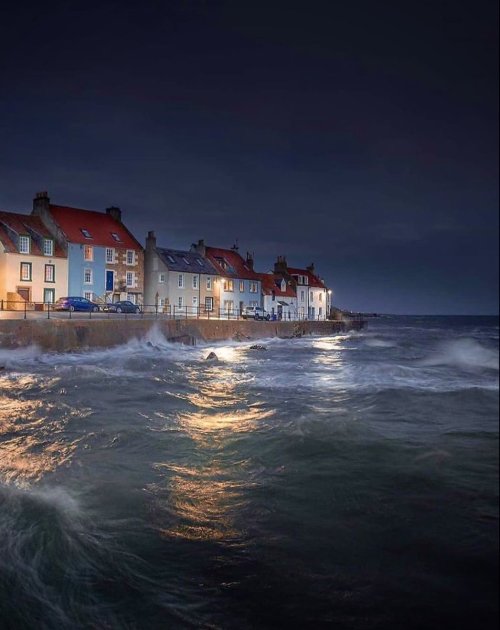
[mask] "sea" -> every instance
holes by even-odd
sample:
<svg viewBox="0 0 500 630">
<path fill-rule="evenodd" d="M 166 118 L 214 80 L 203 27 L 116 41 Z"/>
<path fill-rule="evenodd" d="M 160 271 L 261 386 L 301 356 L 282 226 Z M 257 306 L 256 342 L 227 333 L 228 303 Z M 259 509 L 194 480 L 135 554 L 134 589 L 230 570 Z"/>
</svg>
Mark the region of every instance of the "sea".
<svg viewBox="0 0 500 630">
<path fill-rule="evenodd" d="M 497 317 L 380 317 L 371 319 L 360 332 L 282 340 L 238 341 L 190 346 L 168 343 L 154 326 L 148 337 L 112 349 L 50 354 L 35 347 L 0 352 L 0 491 L 0 628 L 13 630 L 206 628 L 213 629 L 308 628 L 361 629 L 497 628 L 498 618 L 499 489 L 499 323 Z M 211 351 L 218 359 L 205 360 Z"/>
</svg>

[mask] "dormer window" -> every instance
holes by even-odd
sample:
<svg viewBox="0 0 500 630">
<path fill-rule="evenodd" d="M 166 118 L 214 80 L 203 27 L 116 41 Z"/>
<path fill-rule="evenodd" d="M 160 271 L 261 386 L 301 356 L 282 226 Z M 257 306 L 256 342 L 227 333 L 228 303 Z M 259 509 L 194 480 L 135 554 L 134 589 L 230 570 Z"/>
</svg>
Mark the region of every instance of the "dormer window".
<svg viewBox="0 0 500 630">
<path fill-rule="evenodd" d="M 85 238 L 90 239 L 92 239 L 93 238 L 90 232 L 85 228 L 81 228 L 80 230 Z"/>
<path fill-rule="evenodd" d="M 45 238 L 43 241 L 43 252 L 45 256 L 53 256 L 54 250 L 54 240 Z"/>
<path fill-rule="evenodd" d="M 29 254 L 30 252 L 30 248 L 31 240 L 29 236 L 24 236 L 24 235 L 19 237 L 19 252 L 23 254 Z"/>
<path fill-rule="evenodd" d="M 120 237 L 117 233 L 113 232 L 111 232 L 111 235 L 114 240 L 118 242 L 121 242 L 121 238 Z"/>
<path fill-rule="evenodd" d="M 283 292 L 283 294 L 286 290 L 286 281 L 283 279 L 281 282 L 281 292 Z"/>
</svg>

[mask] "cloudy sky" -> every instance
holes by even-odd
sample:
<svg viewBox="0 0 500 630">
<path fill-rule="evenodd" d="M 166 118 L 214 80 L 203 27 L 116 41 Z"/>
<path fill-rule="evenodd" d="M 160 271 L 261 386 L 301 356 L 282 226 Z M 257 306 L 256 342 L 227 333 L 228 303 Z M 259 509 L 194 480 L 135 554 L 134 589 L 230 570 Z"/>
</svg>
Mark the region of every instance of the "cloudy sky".
<svg viewBox="0 0 500 630">
<path fill-rule="evenodd" d="M 154 228 L 161 246 L 187 248 L 200 237 L 213 246 L 230 247 L 237 241 L 241 252 L 253 251 L 258 269 L 268 272 L 277 255 L 286 255 L 292 267 L 313 263 L 334 291 L 336 305 L 355 310 L 401 313 L 498 313 L 498 7 L 495 1 L 266 2 L 181 0 L 133 2 L 96 2 L 2 3 L 0 53 L 0 210 L 29 212 L 35 191 L 48 190 L 52 202 L 99 210 L 114 204 L 122 208 L 125 222 L 140 241 Z"/>
</svg>

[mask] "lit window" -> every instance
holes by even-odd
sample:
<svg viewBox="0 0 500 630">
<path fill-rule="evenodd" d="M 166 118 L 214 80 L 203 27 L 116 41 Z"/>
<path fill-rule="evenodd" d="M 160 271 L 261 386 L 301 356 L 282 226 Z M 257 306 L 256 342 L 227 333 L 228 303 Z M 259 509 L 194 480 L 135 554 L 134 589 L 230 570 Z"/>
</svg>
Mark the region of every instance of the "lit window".
<svg viewBox="0 0 500 630">
<path fill-rule="evenodd" d="M 134 285 L 134 278 L 135 274 L 132 272 L 127 272 L 126 275 L 126 286 L 129 287 L 133 287 Z"/>
<path fill-rule="evenodd" d="M 32 263 L 22 262 L 20 264 L 20 280 L 23 281 L 31 281 L 32 277 Z"/>
<path fill-rule="evenodd" d="M 92 236 L 90 232 L 85 228 L 81 228 L 81 231 L 84 237 L 90 239 L 92 238 Z"/>
<path fill-rule="evenodd" d="M 244 281 L 241 280 L 239 283 L 239 290 L 240 292 L 244 292 L 245 290 Z"/>
<path fill-rule="evenodd" d="M 249 289 L 251 293 L 257 293 L 258 289 L 258 287 L 257 282 L 252 282 L 254 281 L 250 282 L 250 289 Z"/>
<path fill-rule="evenodd" d="M 93 261 L 93 247 L 89 245 L 85 245 L 84 248 L 84 260 L 87 261 Z"/>
<path fill-rule="evenodd" d="M 198 287 L 198 277 L 197 275 L 193 275 L 192 278 L 192 285 L 193 289 L 197 289 Z"/>
<path fill-rule="evenodd" d="M 45 264 L 45 272 L 44 274 L 45 282 L 55 282 L 55 266 L 51 264 L 47 264 L 46 266 Z"/>
<path fill-rule="evenodd" d="M 223 290 L 229 292 L 235 291 L 234 290 L 234 284 L 232 279 L 225 279 L 223 283 Z"/>
<path fill-rule="evenodd" d="M 183 274 L 179 274 L 178 277 L 178 287 L 180 288 L 184 288 L 184 276 Z"/>
<path fill-rule="evenodd" d="M 19 252 L 25 254 L 29 254 L 30 252 L 30 237 L 28 236 L 20 236 L 19 239 Z"/>
<path fill-rule="evenodd" d="M 114 248 L 106 248 L 106 262 L 109 263 L 114 263 L 115 257 L 115 252 Z"/>
<path fill-rule="evenodd" d="M 85 269 L 84 270 L 84 283 L 87 284 L 92 284 L 92 269 L 87 268 Z"/>
<path fill-rule="evenodd" d="M 132 250 L 127 250 L 126 255 L 126 264 L 129 265 L 133 265 L 134 263 L 134 251 Z"/>
<path fill-rule="evenodd" d="M 52 239 L 44 239 L 43 244 L 43 252 L 45 256 L 53 256 L 54 247 L 54 243 Z"/>
</svg>

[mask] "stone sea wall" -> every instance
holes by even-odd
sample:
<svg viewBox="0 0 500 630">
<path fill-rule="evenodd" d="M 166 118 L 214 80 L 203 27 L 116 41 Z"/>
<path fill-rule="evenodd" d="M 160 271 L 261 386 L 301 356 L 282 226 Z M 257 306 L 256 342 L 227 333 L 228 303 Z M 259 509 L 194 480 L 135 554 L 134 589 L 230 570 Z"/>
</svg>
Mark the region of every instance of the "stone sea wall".
<svg viewBox="0 0 500 630">
<path fill-rule="evenodd" d="M 274 337 L 289 338 L 312 334 L 325 335 L 350 329 L 362 327 L 363 323 L 358 321 L 348 322 L 330 321 L 314 322 L 310 321 L 298 322 L 229 321 L 221 320 L 161 320 L 133 318 L 96 319 L 89 320 L 76 319 L 24 320 L 0 320 L 0 348 L 4 349 L 25 347 L 35 344 L 44 350 L 61 352 L 80 350 L 87 348 L 104 348 L 123 344 L 134 338 L 141 339 L 147 337 L 153 327 L 157 328 L 167 340 L 195 345 L 197 341 L 219 341 L 233 339 L 242 340 Z"/>
</svg>

